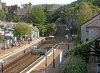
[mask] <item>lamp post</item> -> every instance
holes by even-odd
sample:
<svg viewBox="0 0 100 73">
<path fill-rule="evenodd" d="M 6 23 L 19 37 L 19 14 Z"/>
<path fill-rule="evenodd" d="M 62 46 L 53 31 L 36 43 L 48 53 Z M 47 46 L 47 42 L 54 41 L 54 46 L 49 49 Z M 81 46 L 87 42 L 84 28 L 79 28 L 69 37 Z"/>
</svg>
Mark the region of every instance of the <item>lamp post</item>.
<svg viewBox="0 0 100 73">
<path fill-rule="evenodd" d="M 2 73 L 3 73 L 3 65 L 4 61 L 2 60 L 0 60 L 2 71 Z"/>
<path fill-rule="evenodd" d="M 53 68 L 55 68 L 55 64 L 54 55 L 54 36 L 51 36 L 49 37 L 53 39 L 53 48 L 52 46 L 53 50 Z"/>
<path fill-rule="evenodd" d="M 68 45 L 68 51 L 69 49 L 69 40 L 67 39 L 69 39 L 68 35 L 66 35 L 67 41 L 66 40 L 66 45 Z"/>
<path fill-rule="evenodd" d="M 74 46 L 78 45 L 77 44 L 77 35 L 75 35 L 75 42 Z"/>
<path fill-rule="evenodd" d="M 67 28 L 65 29 L 68 31 L 68 35 L 66 35 L 66 36 L 68 40 L 68 51 L 69 49 L 69 29 Z"/>
</svg>

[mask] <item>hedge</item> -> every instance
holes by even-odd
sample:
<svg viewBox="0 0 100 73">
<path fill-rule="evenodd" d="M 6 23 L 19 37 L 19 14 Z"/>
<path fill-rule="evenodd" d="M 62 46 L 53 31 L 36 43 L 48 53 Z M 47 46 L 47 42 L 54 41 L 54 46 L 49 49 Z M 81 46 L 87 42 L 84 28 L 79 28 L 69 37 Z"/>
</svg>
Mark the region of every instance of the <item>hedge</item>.
<svg viewBox="0 0 100 73">
<path fill-rule="evenodd" d="M 71 49 L 72 50 L 68 51 L 68 56 L 73 56 L 78 55 L 86 62 L 88 62 L 90 55 L 90 46 L 94 41 L 98 39 L 97 37 L 96 39 L 86 42 L 85 42 L 81 44 L 79 44 Z"/>
</svg>

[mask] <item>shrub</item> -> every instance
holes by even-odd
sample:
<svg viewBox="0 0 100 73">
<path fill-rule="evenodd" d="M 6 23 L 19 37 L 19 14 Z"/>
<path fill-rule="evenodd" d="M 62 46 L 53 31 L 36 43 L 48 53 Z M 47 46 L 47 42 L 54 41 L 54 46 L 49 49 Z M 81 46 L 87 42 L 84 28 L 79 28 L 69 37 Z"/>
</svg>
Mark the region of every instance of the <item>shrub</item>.
<svg viewBox="0 0 100 73">
<path fill-rule="evenodd" d="M 80 55 L 81 58 L 86 62 L 88 62 L 90 55 L 90 45 L 98 38 L 95 39 L 91 41 L 85 42 L 76 46 L 71 49 L 73 50 L 68 51 L 68 56 L 71 56 Z"/>
<path fill-rule="evenodd" d="M 63 68 L 61 73 L 87 73 L 87 69 L 86 71 L 87 66 L 85 61 L 78 55 L 77 56 L 73 56 L 69 57 L 66 63 L 67 64 L 63 64 L 65 65 L 64 68 Z"/>
</svg>

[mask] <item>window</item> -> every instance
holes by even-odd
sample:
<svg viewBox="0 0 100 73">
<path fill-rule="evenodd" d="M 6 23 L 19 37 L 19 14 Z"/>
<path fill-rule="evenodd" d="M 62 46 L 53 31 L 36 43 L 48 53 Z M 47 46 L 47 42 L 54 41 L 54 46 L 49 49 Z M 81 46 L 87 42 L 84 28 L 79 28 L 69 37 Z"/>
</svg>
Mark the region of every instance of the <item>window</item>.
<svg viewBox="0 0 100 73">
<path fill-rule="evenodd" d="M 88 41 L 88 38 L 86 38 L 86 41 Z"/>
<path fill-rule="evenodd" d="M 11 33 L 6 31 L 5 34 L 9 34 Z"/>
<path fill-rule="evenodd" d="M 86 27 L 86 32 L 89 32 L 89 27 Z"/>
</svg>

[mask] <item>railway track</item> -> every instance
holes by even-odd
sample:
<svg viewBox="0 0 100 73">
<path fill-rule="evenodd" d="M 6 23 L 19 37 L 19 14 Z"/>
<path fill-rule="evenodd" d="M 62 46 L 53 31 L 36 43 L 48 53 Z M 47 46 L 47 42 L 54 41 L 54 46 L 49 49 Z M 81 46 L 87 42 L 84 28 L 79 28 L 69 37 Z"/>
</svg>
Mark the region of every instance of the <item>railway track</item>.
<svg viewBox="0 0 100 73">
<path fill-rule="evenodd" d="M 25 67 L 27 67 L 28 65 L 35 61 L 35 60 L 37 60 L 40 56 L 39 55 L 33 56 L 33 55 L 32 56 L 30 52 L 24 56 L 10 64 L 9 65 L 4 67 L 4 73 L 19 73 L 21 70 L 23 70 Z M 54 38 L 54 45 L 61 42 L 65 39 L 66 31 L 65 31 L 65 26 L 64 25 L 57 25 L 57 28 L 58 28 L 57 32 L 53 36 L 55 36 L 55 38 Z M 52 41 L 51 38 L 46 39 L 47 40 L 40 44 L 39 45 L 37 45 L 38 49 L 46 49 L 49 50 L 52 47 Z M 1 70 L 0 70 L 1 71 Z M 1 73 L 1 72 L 0 73 Z"/>
</svg>

